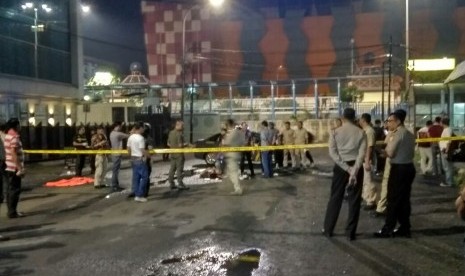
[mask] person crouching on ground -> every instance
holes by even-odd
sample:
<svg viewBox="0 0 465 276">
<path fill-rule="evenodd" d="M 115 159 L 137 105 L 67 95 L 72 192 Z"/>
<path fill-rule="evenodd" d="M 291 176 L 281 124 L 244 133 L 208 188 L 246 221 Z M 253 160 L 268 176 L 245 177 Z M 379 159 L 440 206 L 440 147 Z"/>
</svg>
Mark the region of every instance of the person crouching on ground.
<svg viewBox="0 0 465 276">
<path fill-rule="evenodd" d="M 127 146 L 128 152 L 131 158 L 132 166 L 132 191 L 135 196 L 135 201 L 140 202 L 147 202 L 147 198 L 144 196 L 146 192 L 146 188 L 148 176 L 148 171 L 146 161 L 148 157 L 148 153 L 145 146 L 145 140 L 142 135 L 144 132 L 144 122 L 139 122 L 134 125 L 132 133 L 128 139 Z"/>
</svg>

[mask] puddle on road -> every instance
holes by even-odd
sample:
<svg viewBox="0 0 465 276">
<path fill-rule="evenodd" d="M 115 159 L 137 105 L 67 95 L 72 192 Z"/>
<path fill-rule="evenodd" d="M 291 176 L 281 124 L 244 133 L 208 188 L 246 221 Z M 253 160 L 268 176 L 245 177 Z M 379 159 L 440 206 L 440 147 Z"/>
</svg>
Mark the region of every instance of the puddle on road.
<svg viewBox="0 0 465 276">
<path fill-rule="evenodd" d="M 237 257 L 227 261 L 223 267 L 226 268 L 228 276 L 247 276 L 252 275 L 252 271 L 258 268 L 260 260 L 261 253 L 256 249 L 253 249 L 240 253 Z"/>
<path fill-rule="evenodd" d="M 213 248 L 209 248 L 191 254 L 187 254 L 176 256 L 162 260 L 159 265 L 155 265 L 149 268 L 150 273 L 146 274 L 149 276 L 162 275 L 213 275 L 236 276 L 252 276 L 253 271 L 259 267 L 260 263 L 261 252 L 257 249 L 249 249 L 240 253 L 222 252 L 218 252 Z"/>
</svg>

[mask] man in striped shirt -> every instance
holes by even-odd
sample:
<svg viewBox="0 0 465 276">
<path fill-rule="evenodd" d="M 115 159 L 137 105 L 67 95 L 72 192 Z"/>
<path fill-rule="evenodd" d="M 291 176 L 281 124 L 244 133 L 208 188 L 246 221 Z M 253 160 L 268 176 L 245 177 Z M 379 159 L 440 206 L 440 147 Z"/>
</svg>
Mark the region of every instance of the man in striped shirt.
<svg viewBox="0 0 465 276">
<path fill-rule="evenodd" d="M 16 118 L 12 118 L 7 122 L 6 135 L 4 139 L 4 143 L 6 158 L 5 163 L 6 161 L 5 177 L 7 184 L 7 195 L 8 217 L 11 218 L 17 218 L 22 216 L 22 214 L 17 212 L 17 207 L 21 190 L 21 178 L 25 175 L 24 164 L 24 155 L 19 133 L 20 129 L 20 121 Z"/>
</svg>

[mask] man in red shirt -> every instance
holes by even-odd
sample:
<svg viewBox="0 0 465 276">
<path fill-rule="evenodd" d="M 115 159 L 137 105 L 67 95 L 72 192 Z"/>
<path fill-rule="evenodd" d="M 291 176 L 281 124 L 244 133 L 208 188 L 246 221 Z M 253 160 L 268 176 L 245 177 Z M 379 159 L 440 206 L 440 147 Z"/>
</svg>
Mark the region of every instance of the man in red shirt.
<svg viewBox="0 0 465 276">
<path fill-rule="evenodd" d="M 6 133 L 4 140 L 6 169 L 5 170 L 5 177 L 7 184 L 7 194 L 8 218 L 17 218 L 23 215 L 17 211 L 17 207 L 21 190 L 21 180 L 25 173 L 24 166 L 24 155 L 19 133 L 20 129 L 20 121 L 16 118 L 12 118 L 7 122 Z"/>
<path fill-rule="evenodd" d="M 439 146 L 438 142 L 434 142 L 432 143 L 431 144 L 432 153 L 433 159 L 432 157 L 433 163 L 433 175 L 439 175 L 441 172 L 442 165 L 441 158 L 437 158 L 440 153 Z M 443 130 L 443 128 L 441 124 L 441 117 L 436 117 L 434 123 L 429 129 L 428 131 L 431 138 L 440 138 Z"/>
</svg>

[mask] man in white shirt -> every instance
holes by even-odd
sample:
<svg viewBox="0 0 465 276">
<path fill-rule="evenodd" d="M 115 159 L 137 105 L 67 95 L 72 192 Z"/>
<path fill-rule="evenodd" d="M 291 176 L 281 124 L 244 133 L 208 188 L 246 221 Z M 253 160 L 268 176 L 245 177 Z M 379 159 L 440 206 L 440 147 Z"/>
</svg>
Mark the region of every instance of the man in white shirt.
<svg viewBox="0 0 465 276">
<path fill-rule="evenodd" d="M 420 155 L 421 161 L 420 159 L 421 170 L 423 175 L 434 172 L 433 171 L 433 153 L 432 149 L 431 144 L 430 142 L 422 142 L 418 143 L 418 148 Z M 420 129 L 417 134 L 417 138 L 421 139 L 430 138 L 429 132 L 429 128 L 434 124 L 431 120 L 428 120 L 425 126 Z"/>
<path fill-rule="evenodd" d="M 130 135 L 128 139 L 127 146 L 128 152 L 131 158 L 133 174 L 132 179 L 132 191 L 135 195 L 135 201 L 140 202 L 147 202 L 147 198 L 143 196 L 145 195 L 148 176 L 148 170 L 146 165 L 146 161 L 148 154 L 145 145 L 145 140 L 142 135 L 144 131 L 144 122 L 139 122 L 134 125 Z"/>
<path fill-rule="evenodd" d="M 439 146 L 441 153 L 441 159 L 443 168 L 445 175 L 445 179 L 443 180 L 445 181 L 440 184 L 441 187 L 449 187 L 453 186 L 454 182 L 453 178 L 454 174 L 454 167 L 452 162 L 448 160 L 448 153 L 451 141 L 449 140 L 447 141 L 441 141 L 439 142 Z M 452 130 L 449 126 L 449 122 L 450 122 L 449 118 L 442 118 L 441 125 L 443 126 L 443 130 L 441 136 L 441 138 L 452 137 Z"/>
</svg>

